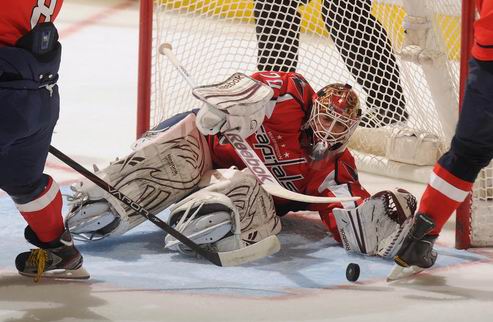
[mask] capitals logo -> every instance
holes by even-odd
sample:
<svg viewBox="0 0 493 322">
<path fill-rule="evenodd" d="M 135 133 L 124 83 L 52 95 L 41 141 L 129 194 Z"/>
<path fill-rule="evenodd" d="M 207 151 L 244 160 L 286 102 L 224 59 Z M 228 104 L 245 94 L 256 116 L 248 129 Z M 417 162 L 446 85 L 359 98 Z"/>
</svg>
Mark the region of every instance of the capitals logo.
<svg viewBox="0 0 493 322">
<path fill-rule="evenodd" d="M 288 159 L 284 158 L 282 159 L 276 154 L 276 150 L 274 146 L 277 146 L 277 142 L 273 142 L 262 125 L 255 134 L 256 142 L 253 146 L 253 149 L 260 150 L 260 154 L 264 157 L 264 163 L 282 186 L 287 189 L 292 191 L 299 192 L 299 189 L 296 187 L 295 182 L 300 180 L 304 180 L 304 176 L 300 174 L 290 175 L 284 167 L 292 165 L 306 163 L 306 158 L 300 158 Z"/>
</svg>

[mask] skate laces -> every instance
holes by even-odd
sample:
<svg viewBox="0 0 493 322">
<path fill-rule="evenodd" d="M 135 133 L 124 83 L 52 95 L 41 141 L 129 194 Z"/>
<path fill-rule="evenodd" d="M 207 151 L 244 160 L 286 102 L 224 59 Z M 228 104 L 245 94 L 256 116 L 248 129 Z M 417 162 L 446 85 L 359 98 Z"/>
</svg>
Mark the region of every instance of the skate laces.
<svg viewBox="0 0 493 322">
<path fill-rule="evenodd" d="M 38 283 L 40 279 L 45 270 L 48 257 L 48 256 L 46 251 L 42 249 L 32 249 L 28 259 L 27 261 L 29 265 L 33 265 L 32 266 L 37 268 L 36 276 L 34 278 L 34 282 Z"/>
</svg>

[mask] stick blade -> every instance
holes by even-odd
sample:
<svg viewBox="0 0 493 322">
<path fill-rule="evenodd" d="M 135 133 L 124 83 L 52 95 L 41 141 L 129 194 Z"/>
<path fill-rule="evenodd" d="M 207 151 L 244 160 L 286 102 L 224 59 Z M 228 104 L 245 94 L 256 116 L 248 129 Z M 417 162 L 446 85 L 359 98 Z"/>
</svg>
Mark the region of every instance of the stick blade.
<svg viewBox="0 0 493 322">
<path fill-rule="evenodd" d="M 330 197 L 312 196 L 303 194 L 288 190 L 278 184 L 263 183 L 262 188 L 267 192 L 273 196 L 285 199 L 290 200 L 308 203 L 336 203 L 348 201 L 355 201 L 361 199 L 358 197 L 341 197 L 343 198 L 335 197 Z"/>
<path fill-rule="evenodd" d="M 90 278 L 90 275 L 86 269 L 82 267 L 78 269 L 74 270 L 57 270 L 47 271 L 42 274 L 40 279 L 47 279 L 68 280 L 86 280 Z M 36 274 L 21 272 L 18 273 L 23 276 L 36 278 Z"/>
<path fill-rule="evenodd" d="M 280 250 L 281 245 L 279 240 L 276 235 L 272 235 L 256 243 L 240 249 L 232 251 L 227 252 L 223 252 L 217 253 L 219 256 L 221 262 L 221 266 L 227 267 L 230 266 L 236 266 L 254 261 L 276 253 Z"/>
</svg>

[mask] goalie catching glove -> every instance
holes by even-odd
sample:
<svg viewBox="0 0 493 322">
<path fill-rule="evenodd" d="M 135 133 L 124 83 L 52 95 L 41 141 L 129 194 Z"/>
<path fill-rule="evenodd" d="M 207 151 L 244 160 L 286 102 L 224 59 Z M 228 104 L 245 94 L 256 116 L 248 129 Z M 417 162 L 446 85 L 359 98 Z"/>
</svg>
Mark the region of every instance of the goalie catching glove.
<svg viewBox="0 0 493 322">
<path fill-rule="evenodd" d="M 236 250 L 255 243 L 280 232 L 281 228 L 279 217 L 275 214 L 273 199 L 262 188 L 254 176 L 246 169 L 242 171 L 232 168 L 226 169 L 213 170 L 205 175 L 199 184 L 203 189 L 190 195 L 172 208 L 168 221 L 170 225 L 196 243 L 211 251 L 218 252 L 226 252 Z M 165 247 L 172 250 L 177 250 L 185 254 L 193 254 L 189 248 L 168 234 L 165 239 Z"/>
<path fill-rule="evenodd" d="M 254 133 L 261 125 L 266 115 L 266 110 L 269 104 L 276 104 L 270 101 L 274 93 L 270 87 L 242 73 L 235 73 L 224 82 L 217 84 L 202 86 L 194 88 L 192 92 L 195 97 L 206 103 L 199 111 L 197 115 L 196 124 L 201 133 L 205 135 L 213 135 L 218 133 L 231 132 L 238 134 L 244 139 Z"/>
<path fill-rule="evenodd" d="M 359 206 L 353 209 L 334 209 L 334 214 L 344 248 L 349 252 L 353 252 L 360 253 L 372 256 L 377 255 L 386 258 L 393 258 L 401 246 L 404 239 L 412 225 L 412 220 L 416 209 L 417 203 L 416 198 L 410 193 L 403 189 L 397 189 L 390 191 L 382 191 L 372 196 Z"/>
</svg>

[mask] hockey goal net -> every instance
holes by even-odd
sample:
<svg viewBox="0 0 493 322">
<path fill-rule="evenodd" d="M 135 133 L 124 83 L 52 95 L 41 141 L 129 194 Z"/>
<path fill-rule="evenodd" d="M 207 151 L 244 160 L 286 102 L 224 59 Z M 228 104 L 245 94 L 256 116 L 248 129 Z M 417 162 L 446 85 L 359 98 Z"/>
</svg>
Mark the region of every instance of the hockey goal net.
<svg viewBox="0 0 493 322">
<path fill-rule="evenodd" d="M 174 52 L 199 84 L 209 84 L 222 81 L 235 72 L 252 73 L 258 70 L 295 70 L 303 75 L 316 90 L 329 83 L 344 82 L 352 84 L 360 96 L 365 114 L 362 124 L 352 139 L 350 147 L 355 155 L 360 170 L 422 182 L 426 182 L 434 162 L 447 148 L 457 120 L 461 79 L 461 68 L 468 59 L 461 51 L 461 39 L 467 54 L 470 40 L 460 34 L 470 36 L 474 17 L 473 1 L 449 0 L 371 0 L 363 1 L 331 0 L 141 0 L 138 135 L 173 114 L 197 107 L 199 103 L 191 96 L 188 85 L 168 61 L 157 52 L 157 47 L 164 42 L 172 44 Z M 463 248 L 493 244 L 493 216 L 488 216 L 491 211 L 493 169 L 486 169 L 481 174 L 475 187 L 471 201 L 465 203 L 458 214 L 457 246 Z"/>
</svg>

